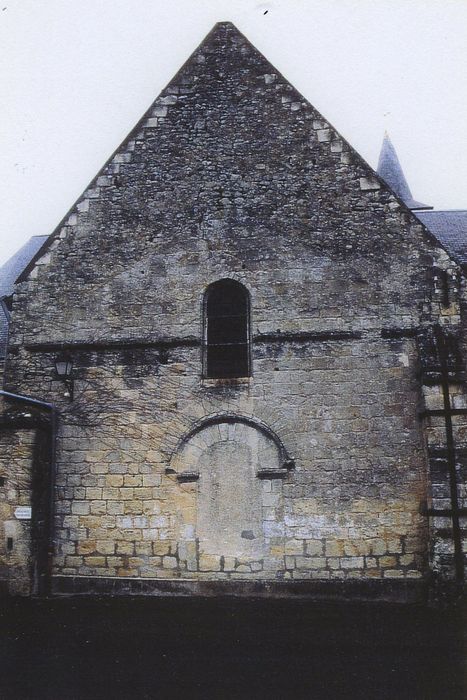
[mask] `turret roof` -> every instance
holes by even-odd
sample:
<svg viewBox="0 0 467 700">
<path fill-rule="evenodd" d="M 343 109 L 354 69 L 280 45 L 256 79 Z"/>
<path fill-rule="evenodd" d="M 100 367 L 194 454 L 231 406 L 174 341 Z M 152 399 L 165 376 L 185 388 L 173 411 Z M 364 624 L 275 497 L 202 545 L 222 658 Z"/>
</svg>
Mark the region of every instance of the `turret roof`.
<svg viewBox="0 0 467 700">
<path fill-rule="evenodd" d="M 396 152 L 387 132 L 385 134 L 378 162 L 377 172 L 380 176 L 401 200 L 412 210 L 428 209 L 432 209 L 432 207 L 417 201 L 413 197 L 405 177 Z"/>
</svg>

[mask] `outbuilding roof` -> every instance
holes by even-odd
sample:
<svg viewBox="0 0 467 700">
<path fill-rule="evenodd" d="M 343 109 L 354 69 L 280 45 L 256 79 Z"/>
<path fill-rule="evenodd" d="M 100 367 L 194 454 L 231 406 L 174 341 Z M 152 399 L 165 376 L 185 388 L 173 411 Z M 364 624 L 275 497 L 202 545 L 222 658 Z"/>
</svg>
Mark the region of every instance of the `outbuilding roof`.
<svg viewBox="0 0 467 700">
<path fill-rule="evenodd" d="M 17 279 L 47 239 L 47 235 L 38 235 L 30 238 L 0 269 L 0 299 L 11 296 L 14 291 L 14 286 Z M 8 328 L 9 322 L 8 313 L 1 303 L 0 305 L 0 360 L 5 357 L 8 338 Z"/>
<path fill-rule="evenodd" d="M 462 265 L 467 265 L 467 210 L 443 210 L 439 211 L 418 211 L 414 213 L 420 220 L 433 234 L 440 242 L 455 261 Z"/>
<path fill-rule="evenodd" d="M 12 295 L 14 290 L 14 285 L 17 279 L 37 252 L 48 238 L 46 235 L 39 235 L 31 237 L 9 260 L 8 259 L 0 269 L 0 299 Z"/>
</svg>

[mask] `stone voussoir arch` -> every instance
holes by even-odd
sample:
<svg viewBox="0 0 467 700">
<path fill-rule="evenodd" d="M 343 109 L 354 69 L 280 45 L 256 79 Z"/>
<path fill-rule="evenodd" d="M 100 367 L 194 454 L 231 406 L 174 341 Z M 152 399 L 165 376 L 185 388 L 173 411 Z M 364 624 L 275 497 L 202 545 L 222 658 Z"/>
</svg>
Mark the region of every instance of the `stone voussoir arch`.
<svg viewBox="0 0 467 700">
<path fill-rule="evenodd" d="M 196 444 L 195 439 L 198 435 L 201 439 L 203 434 L 210 428 L 223 425 L 232 426 L 243 426 L 254 429 L 273 442 L 277 450 L 281 467 L 285 470 L 292 470 L 295 465 L 294 459 L 290 456 L 282 440 L 272 428 L 257 417 L 233 412 L 222 412 L 206 416 L 194 423 L 180 438 L 176 447 L 172 452 L 169 463 L 171 472 L 180 475 L 185 467 L 185 460 L 183 456 L 188 448 L 195 451 L 200 449 Z M 208 442 L 222 440 L 221 432 Z"/>
</svg>

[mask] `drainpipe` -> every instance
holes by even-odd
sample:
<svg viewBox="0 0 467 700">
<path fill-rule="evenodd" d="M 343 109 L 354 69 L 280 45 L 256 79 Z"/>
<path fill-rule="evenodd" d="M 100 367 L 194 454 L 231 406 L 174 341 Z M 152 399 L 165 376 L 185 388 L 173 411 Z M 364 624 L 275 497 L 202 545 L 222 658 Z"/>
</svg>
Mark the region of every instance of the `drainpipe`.
<svg viewBox="0 0 467 700">
<path fill-rule="evenodd" d="M 9 400 L 18 402 L 44 409 L 50 412 L 51 420 L 51 437 L 50 460 L 49 485 L 49 515 L 48 542 L 48 559 L 47 584 L 48 592 L 50 592 L 50 585 L 52 558 L 54 551 L 54 508 L 55 504 L 54 499 L 56 475 L 56 443 L 57 433 L 58 411 L 57 407 L 52 403 L 47 402 L 31 397 L 0 390 L 0 395 Z"/>
</svg>

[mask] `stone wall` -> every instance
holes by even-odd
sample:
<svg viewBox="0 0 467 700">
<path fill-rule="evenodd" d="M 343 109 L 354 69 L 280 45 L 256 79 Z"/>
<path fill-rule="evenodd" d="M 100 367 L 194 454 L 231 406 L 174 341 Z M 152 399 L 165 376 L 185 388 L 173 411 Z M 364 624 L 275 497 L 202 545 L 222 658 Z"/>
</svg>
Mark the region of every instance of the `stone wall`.
<svg viewBox="0 0 467 700">
<path fill-rule="evenodd" d="M 160 367 L 155 377 L 131 377 L 132 368 L 114 365 L 111 378 L 93 371 L 93 379 L 114 409 L 98 418 L 99 429 L 84 427 L 82 415 L 76 426 L 66 426 L 59 462 L 58 505 L 62 518 L 57 571 L 65 574 L 217 578 L 253 577 L 323 578 L 420 576 L 427 562 L 426 519 L 419 514 L 420 502 L 426 497 L 425 464 L 417 414 L 418 392 L 414 377 L 414 343 L 405 341 L 313 343 L 311 361 L 275 360 L 278 369 L 261 371 L 261 358 L 255 360 L 255 378 L 237 386 L 200 387 L 198 352 L 184 350 L 174 362 Z M 277 447 L 253 427 L 244 427 L 244 415 L 268 425 L 283 441 L 296 469 L 259 479 L 259 469 L 281 470 Z M 196 433 L 195 439 L 182 439 L 204 417 L 217 417 L 218 423 Z M 78 402 L 89 403 L 85 371 L 78 385 Z M 291 344 L 280 352 L 295 355 L 302 347 Z M 197 482 L 184 481 L 183 474 L 200 473 Z M 217 483 L 223 492 L 215 504 L 212 491 Z M 115 397 L 125 396 L 119 414 L 115 410 Z M 214 505 L 225 507 L 219 518 L 209 507 Z M 400 355 L 409 357 L 413 368 L 404 365 Z M 228 523 L 237 525 L 235 533 L 230 533 Z M 256 456 L 243 454 L 254 447 Z M 65 420 L 73 417 L 74 405 Z"/>
<path fill-rule="evenodd" d="M 31 467 L 33 459 L 34 440 L 35 436 L 34 431 L 3 429 L 1 432 L 0 473 L 0 581 L 8 581 L 10 593 L 27 595 L 31 593 L 31 519 L 19 520 L 14 513 L 20 507 L 31 507 Z"/>
<path fill-rule="evenodd" d="M 417 333 L 436 321 L 455 327 L 459 322 L 458 292 L 454 289 L 448 311 L 434 280 L 434 265 L 456 273 L 455 265 L 354 151 L 231 25 L 221 24 L 213 32 L 158 99 L 57 230 L 46 253 L 27 271 L 14 299 L 6 389 L 53 401 L 60 411 L 55 508 L 55 575 L 212 580 L 421 578 L 428 571 L 428 518 L 420 512 L 429 491 L 425 433 L 419 415 L 424 406 Z M 240 281 L 250 293 L 252 376 L 231 381 L 203 378 L 203 296 L 208 284 L 225 277 Z M 65 346 L 74 357 L 74 402 L 69 402 L 53 370 L 54 357 Z"/>
</svg>

